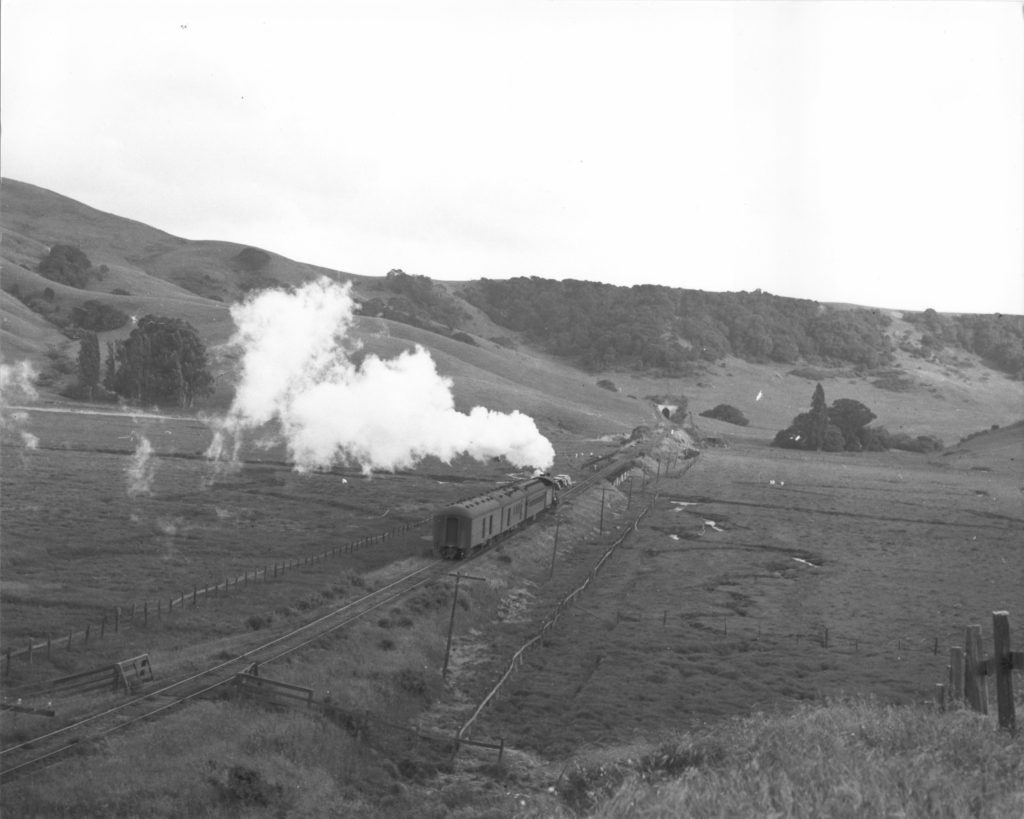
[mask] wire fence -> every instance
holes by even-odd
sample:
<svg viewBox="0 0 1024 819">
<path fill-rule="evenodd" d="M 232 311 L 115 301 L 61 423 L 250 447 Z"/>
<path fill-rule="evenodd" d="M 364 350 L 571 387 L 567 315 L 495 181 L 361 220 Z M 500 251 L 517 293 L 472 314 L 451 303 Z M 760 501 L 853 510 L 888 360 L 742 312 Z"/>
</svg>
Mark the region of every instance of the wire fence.
<svg viewBox="0 0 1024 819">
<path fill-rule="evenodd" d="M 147 627 L 151 619 L 159 620 L 200 604 L 283 577 L 290 572 L 318 565 L 345 555 L 385 544 L 419 530 L 431 523 L 432 517 L 393 527 L 383 532 L 358 538 L 314 554 L 274 561 L 222 579 L 190 584 L 192 589 L 181 589 L 175 594 L 111 607 L 100 619 L 58 635 L 47 635 L 46 639 L 30 638 L 20 647 L 6 646 L 3 650 L 3 678 L 8 679 L 15 660 L 24 660 L 29 666 L 40 658 L 52 659 L 54 651 L 70 651 L 75 645 L 86 645 L 129 628 Z"/>
</svg>

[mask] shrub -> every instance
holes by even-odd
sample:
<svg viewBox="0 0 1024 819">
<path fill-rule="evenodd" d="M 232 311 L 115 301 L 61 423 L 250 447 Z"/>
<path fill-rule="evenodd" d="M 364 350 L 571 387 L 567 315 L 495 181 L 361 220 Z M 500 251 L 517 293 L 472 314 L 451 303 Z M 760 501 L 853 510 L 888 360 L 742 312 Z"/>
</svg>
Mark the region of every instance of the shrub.
<svg viewBox="0 0 1024 819">
<path fill-rule="evenodd" d="M 455 340 L 474 346 L 478 346 L 474 338 L 469 334 L 462 331 L 457 331 L 450 336 Z"/>
<path fill-rule="evenodd" d="M 259 771 L 242 765 L 233 765 L 226 772 L 224 782 L 218 778 L 211 778 L 210 782 L 217 790 L 220 801 L 234 807 L 266 807 L 281 804 L 285 792 L 282 785 L 267 782 Z"/>
<path fill-rule="evenodd" d="M 933 436 L 922 435 L 914 438 L 907 434 L 900 433 L 891 437 L 891 448 L 915 453 L 924 454 L 940 450 L 944 447 L 943 442 L 939 439 Z"/>
<path fill-rule="evenodd" d="M 741 411 L 733 406 L 725 404 L 720 404 L 715 407 L 698 414 L 702 417 L 706 417 L 741 426 L 745 426 L 749 425 L 749 420 L 745 417 Z"/>
<path fill-rule="evenodd" d="M 612 381 L 608 379 L 602 379 L 597 382 L 597 386 L 612 392 L 619 392 L 619 388 Z"/>
<path fill-rule="evenodd" d="M 255 614 L 247 618 L 246 624 L 249 629 L 254 631 L 263 629 L 269 627 L 272 623 L 273 619 L 271 615 L 266 615 L 266 616 Z"/>
<path fill-rule="evenodd" d="M 95 300 L 89 300 L 72 310 L 71 319 L 74 324 L 84 329 L 95 332 L 118 329 L 128 323 L 130 317 L 119 309 Z"/>
<path fill-rule="evenodd" d="M 891 448 L 891 436 L 887 430 L 883 427 L 866 427 L 860 431 L 860 439 L 863 449 L 867 451 L 874 452 L 884 451 Z"/>
</svg>

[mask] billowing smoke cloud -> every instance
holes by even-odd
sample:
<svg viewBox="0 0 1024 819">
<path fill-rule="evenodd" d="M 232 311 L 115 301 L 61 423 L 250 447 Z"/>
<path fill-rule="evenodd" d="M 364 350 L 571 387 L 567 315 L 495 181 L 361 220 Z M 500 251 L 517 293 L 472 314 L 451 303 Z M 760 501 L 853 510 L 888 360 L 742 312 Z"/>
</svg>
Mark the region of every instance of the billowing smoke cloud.
<svg viewBox="0 0 1024 819">
<path fill-rule="evenodd" d="M 242 350 L 241 378 L 233 405 L 217 429 L 208 456 L 215 457 L 237 449 L 239 435 L 276 419 L 297 470 L 323 469 L 337 463 L 359 463 L 366 472 L 410 467 L 429 454 L 446 461 L 463 452 L 480 459 L 502 455 L 515 465 L 548 468 L 555 454 L 549 441 L 540 434 L 533 420 L 517 411 L 507 414 L 476 407 L 468 415 L 455 410 L 450 379 L 440 376 L 429 353 L 419 346 L 388 361 L 370 354 L 357 366 L 350 358 L 356 347 L 345 344 L 355 307 L 348 288 L 324 278 L 291 292 L 267 290 L 230 309 L 238 330 L 230 342 Z"/>
<path fill-rule="evenodd" d="M 126 469 L 127 487 L 127 494 L 132 497 L 151 493 L 151 486 L 155 475 L 156 465 L 152 457 L 153 451 L 152 445 L 146 436 L 136 433 L 137 443 L 136 449 L 129 464 Z"/>
</svg>

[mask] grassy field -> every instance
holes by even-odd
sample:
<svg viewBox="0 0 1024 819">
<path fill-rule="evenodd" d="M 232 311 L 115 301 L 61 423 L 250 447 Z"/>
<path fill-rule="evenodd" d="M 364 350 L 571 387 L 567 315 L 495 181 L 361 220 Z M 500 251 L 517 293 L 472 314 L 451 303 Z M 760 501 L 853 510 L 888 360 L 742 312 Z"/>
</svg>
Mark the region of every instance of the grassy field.
<svg viewBox="0 0 1024 819">
<path fill-rule="evenodd" d="M 977 471 L 949 460 L 893 453 L 829 456 L 739 444 L 706 452 L 684 477 L 662 479 L 657 502 L 639 530 L 602 570 L 598 581 L 568 613 L 480 728 L 484 734 L 510 736 L 516 744 L 555 758 L 587 744 L 619 743 L 760 708 L 855 692 L 905 704 L 927 698 L 944 675 L 949 646 L 962 644 L 964 626 L 980 621 L 988 633 L 991 610 L 1020 610 L 1024 577 L 1020 553 L 1021 516 L 1019 475 Z M 499 631 L 500 648 L 492 653 L 509 655 L 530 626 L 519 623 Z M 535 588 L 537 613 L 558 601 L 554 585 Z"/>
</svg>

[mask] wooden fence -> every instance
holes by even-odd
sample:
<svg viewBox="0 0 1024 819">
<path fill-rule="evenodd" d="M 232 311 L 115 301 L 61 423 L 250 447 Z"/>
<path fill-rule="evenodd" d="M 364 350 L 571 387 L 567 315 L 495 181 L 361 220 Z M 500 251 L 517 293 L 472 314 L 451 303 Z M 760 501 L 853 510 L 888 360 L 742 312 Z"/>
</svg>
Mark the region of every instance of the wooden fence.
<svg viewBox="0 0 1024 819">
<path fill-rule="evenodd" d="M 997 611 L 992 613 L 993 625 L 993 655 L 983 658 L 982 630 L 980 624 L 966 627 L 964 646 L 950 648 L 950 662 L 947 668 L 947 682 L 937 684 L 936 693 L 937 702 L 941 710 L 965 704 L 973 710 L 984 714 L 988 714 L 988 693 L 986 680 L 990 677 L 994 679 L 999 728 L 1016 731 L 1016 721 L 1012 675 L 1014 670 L 1024 671 L 1024 652 L 1011 650 L 1009 612 Z"/>
<path fill-rule="evenodd" d="M 30 638 L 24 646 L 17 648 L 7 645 L 3 650 L 5 678 L 11 673 L 12 660 L 20 657 L 30 666 L 39 655 L 49 660 L 54 650 L 71 650 L 73 644 L 87 644 L 92 640 L 105 638 L 108 633 L 118 634 L 124 627 L 148 627 L 150 618 L 161 619 L 174 611 L 197 606 L 200 602 L 226 595 L 252 584 L 264 583 L 282 576 L 290 571 L 316 565 L 327 560 L 387 542 L 431 523 L 432 517 L 421 520 L 401 525 L 375 535 L 366 536 L 312 555 L 280 561 L 246 570 L 242 574 L 202 584 L 192 583 L 191 589 L 154 600 L 115 606 L 96 623 L 87 624 L 83 629 L 69 629 L 66 635 L 54 636 L 49 634 L 45 640 Z"/>
<path fill-rule="evenodd" d="M 138 690 L 139 686 L 154 679 L 152 668 L 148 653 L 135 657 L 54 679 L 30 688 L 16 688 L 5 691 L 5 698 L 16 697 L 18 701 L 47 696 L 74 695 L 103 690 L 128 694 Z"/>
</svg>

